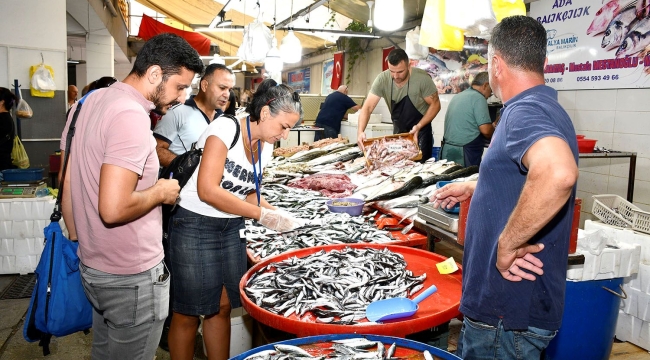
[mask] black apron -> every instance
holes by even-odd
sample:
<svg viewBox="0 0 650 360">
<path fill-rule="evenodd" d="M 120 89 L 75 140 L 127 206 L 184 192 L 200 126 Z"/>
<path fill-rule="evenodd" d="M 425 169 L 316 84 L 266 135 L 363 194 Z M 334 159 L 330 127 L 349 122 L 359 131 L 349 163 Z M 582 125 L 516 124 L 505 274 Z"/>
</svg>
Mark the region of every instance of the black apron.
<svg viewBox="0 0 650 360">
<path fill-rule="evenodd" d="M 403 99 L 396 103 L 392 98 L 393 90 L 393 79 L 391 82 L 391 117 L 393 124 L 393 132 L 394 134 L 410 132 L 415 124 L 416 126 L 423 116 L 410 100 L 408 92 L 410 83 L 410 77 L 407 84 L 407 94 Z M 432 127 L 430 123 L 418 131 L 418 145 L 422 153 L 421 163 L 432 157 L 433 143 Z"/>
<path fill-rule="evenodd" d="M 442 142 L 441 155 L 445 145 L 449 145 L 463 148 L 463 156 L 464 164 L 460 164 L 466 167 L 474 165 L 480 166 L 484 149 L 487 141 L 485 137 L 480 133 L 475 139 L 468 143 L 464 145 L 459 145 L 448 142 L 443 138 Z"/>
</svg>

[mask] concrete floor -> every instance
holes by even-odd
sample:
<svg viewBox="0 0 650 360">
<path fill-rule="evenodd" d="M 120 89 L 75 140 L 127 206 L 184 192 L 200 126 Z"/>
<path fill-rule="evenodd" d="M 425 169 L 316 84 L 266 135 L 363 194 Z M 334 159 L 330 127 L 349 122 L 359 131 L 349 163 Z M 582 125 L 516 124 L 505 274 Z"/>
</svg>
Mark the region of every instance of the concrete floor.
<svg viewBox="0 0 650 360">
<path fill-rule="evenodd" d="M 45 359 L 42 354 L 42 349 L 37 342 L 29 343 L 23 337 L 23 329 L 24 317 L 27 311 L 30 298 L 10 300 L 0 300 L 0 360 L 89 360 L 92 342 L 92 332 L 86 336 L 81 332 L 61 338 L 53 338 L 50 346 L 51 354 Z M 609 359 L 623 360 L 650 360 L 650 355 L 647 351 L 628 343 L 615 342 Z M 449 351 L 455 351 L 459 331 L 462 323 L 452 319 L 449 330 L 449 337 L 448 341 Z M 17 275 L 0 275 L 0 295 L 7 288 Z M 196 353 L 194 359 L 199 360 L 206 359 L 202 352 L 201 339 L 197 335 Z M 170 360 L 171 358 L 168 352 L 158 348 L 155 360 Z"/>
</svg>

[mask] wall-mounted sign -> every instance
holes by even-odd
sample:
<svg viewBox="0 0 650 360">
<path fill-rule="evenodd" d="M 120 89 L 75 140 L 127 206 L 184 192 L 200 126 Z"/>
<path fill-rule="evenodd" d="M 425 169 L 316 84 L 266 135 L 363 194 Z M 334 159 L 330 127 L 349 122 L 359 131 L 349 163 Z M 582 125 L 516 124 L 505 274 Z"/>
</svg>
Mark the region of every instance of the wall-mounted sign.
<svg viewBox="0 0 650 360">
<path fill-rule="evenodd" d="M 322 72 L 321 95 L 326 95 L 330 94 L 333 90 L 331 88 L 331 84 L 333 76 L 334 68 L 334 59 L 330 59 L 323 62 L 322 68 Z"/>
<path fill-rule="evenodd" d="M 647 1 L 621 0 L 607 0 L 603 2 L 590 0 L 540 0 L 530 4 L 530 16 L 538 20 L 547 30 L 547 53 L 548 61 L 544 71 L 546 84 L 558 90 L 650 87 L 650 18 L 648 14 L 650 7 L 642 7 Z"/>
<path fill-rule="evenodd" d="M 287 85 L 291 86 L 293 89 L 299 93 L 310 93 L 310 68 L 304 68 L 299 70 L 291 71 L 287 72 Z"/>
</svg>

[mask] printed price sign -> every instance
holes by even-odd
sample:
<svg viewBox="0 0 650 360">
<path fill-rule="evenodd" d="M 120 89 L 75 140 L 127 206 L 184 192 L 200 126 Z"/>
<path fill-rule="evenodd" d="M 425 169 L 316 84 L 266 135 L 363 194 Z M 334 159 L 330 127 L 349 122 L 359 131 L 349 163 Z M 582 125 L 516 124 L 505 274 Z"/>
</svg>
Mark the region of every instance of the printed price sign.
<svg viewBox="0 0 650 360">
<path fill-rule="evenodd" d="M 458 266 L 453 257 L 450 257 L 444 261 L 440 263 L 437 263 L 436 266 L 437 267 L 439 272 L 444 275 L 446 274 L 450 274 L 458 270 Z"/>
</svg>

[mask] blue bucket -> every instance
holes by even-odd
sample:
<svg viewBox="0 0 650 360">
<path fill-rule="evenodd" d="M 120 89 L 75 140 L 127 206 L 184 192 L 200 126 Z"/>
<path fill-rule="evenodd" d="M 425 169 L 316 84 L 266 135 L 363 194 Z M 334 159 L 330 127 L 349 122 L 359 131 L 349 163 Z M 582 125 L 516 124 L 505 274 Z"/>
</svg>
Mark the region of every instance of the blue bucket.
<svg viewBox="0 0 650 360">
<path fill-rule="evenodd" d="M 380 341 L 385 344 L 391 344 L 395 343 L 397 347 L 405 348 L 422 352 L 427 350 L 435 357 L 446 360 L 460 360 L 462 359 L 446 351 L 440 349 L 433 346 L 414 341 L 396 337 L 375 335 L 343 334 L 331 334 L 327 335 L 320 335 L 293 339 L 265 345 L 256 348 L 245 352 L 229 360 L 242 360 L 256 353 L 267 350 L 274 350 L 274 345 L 280 344 L 298 346 L 329 342 L 335 340 L 339 340 L 355 338 L 365 338 L 371 341 Z"/>
<path fill-rule="evenodd" d="M 620 302 L 619 292 L 619 287 L 623 282 L 623 278 L 611 279 L 573 282 L 567 280 L 566 287 L 565 304 L 561 327 L 556 335 L 546 350 L 546 359 L 550 360 L 601 359 L 609 359 L 616 328 Z"/>
<path fill-rule="evenodd" d="M 441 160 L 439 159 L 441 147 L 435 147 L 435 145 L 432 149 L 432 157 L 435 158 L 436 161 Z"/>
</svg>

